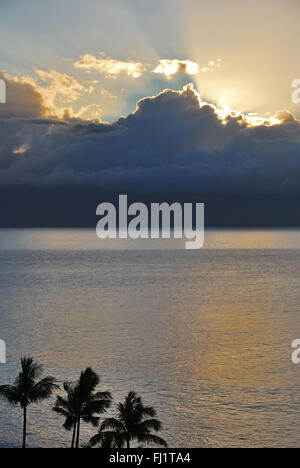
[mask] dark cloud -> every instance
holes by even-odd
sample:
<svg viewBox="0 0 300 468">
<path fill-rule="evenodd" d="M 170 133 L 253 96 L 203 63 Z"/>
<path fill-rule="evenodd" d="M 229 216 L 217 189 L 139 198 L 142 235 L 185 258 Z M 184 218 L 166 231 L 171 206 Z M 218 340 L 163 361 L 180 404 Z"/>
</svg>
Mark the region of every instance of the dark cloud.
<svg viewBox="0 0 300 468">
<path fill-rule="evenodd" d="M 4 80 L 6 85 L 7 103 L 0 105 L 0 119 L 13 117 L 18 118 L 37 118 L 41 117 L 45 114 L 46 110 L 42 102 L 42 97 L 34 87 L 27 83 L 19 82 L 9 78 L 5 73 L 0 71 L 0 79 Z"/>
<path fill-rule="evenodd" d="M 146 194 L 183 193 L 280 194 L 299 193 L 300 161 L 300 124 L 291 114 L 285 111 L 278 114 L 281 125 L 249 127 L 241 116 L 227 118 L 226 126 L 220 119 L 211 105 L 200 105 L 199 97 L 192 87 L 186 87 L 181 93 L 167 90 L 155 97 L 140 100 L 135 113 L 111 125 L 71 120 L 67 122 L 40 119 L 43 111 L 39 97 L 33 89 L 29 90 L 28 85 L 10 84 L 17 89 L 16 95 L 21 97 L 21 101 L 0 107 L 0 187 L 22 186 L 31 187 L 97 189 L 118 193 L 141 193 Z M 25 99 L 23 86 L 27 87 L 29 94 Z M 29 100 L 33 105 L 27 109 Z"/>
</svg>

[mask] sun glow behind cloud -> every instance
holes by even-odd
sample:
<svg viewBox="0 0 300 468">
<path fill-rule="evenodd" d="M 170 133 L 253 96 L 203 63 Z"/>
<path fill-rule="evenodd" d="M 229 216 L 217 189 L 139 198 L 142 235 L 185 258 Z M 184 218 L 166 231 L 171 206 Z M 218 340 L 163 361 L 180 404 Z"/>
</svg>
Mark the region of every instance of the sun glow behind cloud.
<svg viewBox="0 0 300 468">
<path fill-rule="evenodd" d="M 207 104 L 213 107 L 216 113 L 224 125 L 227 124 L 230 117 L 240 120 L 241 123 L 246 123 L 248 127 L 267 126 L 279 125 L 282 121 L 276 116 L 260 116 L 255 113 L 244 113 L 228 107 L 219 108 L 211 104 Z M 203 102 L 201 106 L 205 105 Z"/>
<path fill-rule="evenodd" d="M 163 80 L 167 80 L 176 89 L 185 84 L 190 76 L 203 97 L 221 107 L 237 108 L 245 112 L 264 114 L 267 110 L 274 113 L 277 109 L 285 108 L 299 115 L 299 109 L 290 100 L 290 83 L 298 77 L 299 65 L 299 28 L 297 22 L 299 10 L 299 2 L 291 0 L 249 0 L 244 2 L 213 0 L 209 2 L 170 0 L 158 1 L 155 8 L 140 0 L 108 2 L 91 1 L 87 9 L 80 0 L 53 1 L 46 18 L 41 3 L 37 0 L 31 0 L 35 5 L 32 16 L 26 21 L 21 21 L 27 10 L 21 1 L 1 10 L 1 32 L 5 46 L 1 59 L 1 66 L 11 75 L 31 75 L 32 66 L 45 71 L 54 69 L 61 73 L 73 76 L 84 86 L 82 75 L 86 72 L 102 74 L 99 85 L 118 97 L 118 103 L 103 102 L 95 93 L 90 100 L 86 99 L 80 105 L 85 106 L 96 103 L 103 108 L 105 118 L 110 120 L 120 115 L 127 115 L 132 109 L 136 100 L 146 95 L 156 94 L 164 88 Z M 186 81 L 180 70 L 179 61 L 198 64 L 199 74 L 188 66 L 180 69 L 189 72 Z M 171 71 L 167 68 L 167 74 L 151 72 L 165 69 L 160 60 L 171 61 Z M 74 62 L 80 62 L 80 55 L 90 57 L 78 68 L 74 68 Z M 41 28 L 37 28 L 35 24 L 41 24 L 45 47 L 40 48 Z M 72 3 L 72 10 L 67 8 L 67 3 Z M 217 57 L 222 57 L 223 62 L 218 63 Z M 97 55 L 102 49 L 106 55 Z M 62 14 L 57 16 L 57 7 Z M 107 77 L 109 83 L 103 82 Z M 20 21 L 15 22 L 16 16 Z"/>
<path fill-rule="evenodd" d="M 156 95 L 167 87 L 177 90 L 192 80 L 202 99 L 210 104 L 225 124 L 231 116 L 237 116 L 249 126 L 276 125 L 281 121 L 272 115 L 279 108 L 290 108 L 275 103 L 273 107 L 267 106 L 250 74 L 244 78 L 244 71 L 251 69 L 253 57 L 247 53 L 248 49 L 245 45 L 245 35 L 240 35 L 240 27 L 237 21 L 227 22 L 231 11 L 208 9 L 208 15 L 213 14 L 198 26 L 203 8 L 198 1 L 190 0 L 179 16 L 181 29 L 175 31 L 178 36 L 178 45 L 175 52 L 178 58 L 164 58 L 172 48 L 164 46 L 164 42 L 159 43 L 143 26 L 143 22 L 136 12 L 124 5 L 121 15 L 134 33 L 136 46 L 124 49 L 123 45 L 104 48 L 105 52 L 95 53 L 95 41 L 92 48 L 76 48 L 76 54 L 70 56 L 63 66 L 56 69 L 39 67 L 35 72 L 37 76 L 26 76 L 13 78 L 31 84 L 42 97 L 44 106 L 48 109 L 48 115 L 64 119 L 78 118 L 79 119 L 111 122 L 133 111 L 136 101 L 143 97 Z M 168 35 L 163 34 L 168 45 L 172 40 L 172 27 L 167 28 Z M 233 42 L 237 51 L 228 55 L 228 49 L 231 53 Z M 156 21 L 164 22 L 163 12 Z M 93 31 L 89 28 L 88 35 L 93 38 Z M 250 37 L 254 44 L 259 40 L 255 37 Z M 257 34 L 262 35 L 260 26 Z M 82 55 L 77 54 L 78 49 L 82 51 Z M 211 3 L 223 4 L 215 0 Z M 261 64 L 261 57 L 257 63 Z"/>
<path fill-rule="evenodd" d="M 175 90 L 192 79 L 197 90 L 206 101 L 213 102 L 222 115 L 228 115 L 232 112 L 247 116 L 248 125 L 269 124 L 276 121 L 264 112 L 269 111 L 274 114 L 276 109 L 293 107 L 283 107 L 282 102 L 269 107 L 265 99 L 249 71 L 252 66 L 253 57 L 247 53 L 248 48 L 244 44 L 246 35 L 239 35 L 240 27 L 236 21 L 230 23 L 226 20 L 230 12 L 219 9 L 214 22 L 210 16 L 199 28 L 199 21 L 203 9 L 198 2 L 191 0 L 185 7 L 180 15 L 181 30 L 178 39 L 180 43 L 177 58 L 161 58 L 169 56 L 164 51 L 163 43 L 160 44 L 142 27 L 143 23 L 133 10 L 124 6 L 122 14 L 134 32 L 136 39 L 136 48 L 130 48 L 130 54 L 121 47 L 108 48 L 97 54 L 94 48 L 83 48 L 84 53 L 69 59 L 70 70 L 37 69 L 39 80 L 34 82 L 52 114 L 61 118 L 65 116 L 99 120 L 103 118 L 110 121 L 131 112 L 136 101 L 134 99 L 156 94 L 168 86 Z M 228 40 L 231 52 L 233 40 L 237 50 L 235 54 L 228 55 Z M 172 33 L 169 27 L 165 42 L 172 41 Z M 85 73 L 90 77 L 90 85 L 83 78 Z M 221 42 L 220 37 L 221 25 L 224 30 Z M 261 58 L 255 60 L 260 66 Z M 262 35 L 260 26 L 257 34 Z M 258 39 L 254 37 L 252 41 L 256 43 Z M 227 111 L 236 108 L 238 111 Z M 245 69 L 248 73 L 245 79 Z M 163 16 L 159 19 L 163 22 Z M 172 81 L 172 85 L 166 84 Z"/>
<path fill-rule="evenodd" d="M 193 84 L 191 83 L 185 86 L 184 86 L 182 91 L 178 91 L 179 94 L 192 93 L 195 95 L 198 101 L 200 110 L 206 106 L 210 107 L 218 117 L 221 122 L 226 126 L 230 120 L 230 117 L 234 119 L 242 125 L 246 125 L 249 127 L 266 126 L 266 127 L 278 125 L 284 121 L 290 118 L 294 118 L 294 116 L 288 112 L 279 112 L 275 115 L 262 116 L 255 113 L 245 113 L 231 108 L 227 106 L 219 107 L 213 104 L 202 100 L 200 93 L 195 89 Z M 165 89 L 163 93 L 166 91 Z"/>
<path fill-rule="evenodd" d="M 30 85 L 41 97 L 45 117 L 53 117 L 64 120 L 77 119 L 104 122 L 103 117 L 105 110 L 98 99 L 103 97 L 107 101 L 118 101 L 118 97 L 109 90 L 101 86 L 101 81 L 92 79 L 83 81 L 65 73 L 61 73 L 53 69 L 47 70 L 35 69 L 36 76 L 10 77 L 14 83 L 21 83 Z M 191 89 L 198 97 L 199 107 L 209 106 L 225 126 L 233 118 L 240 123 L 250 127 L 261 126 L 272 126 L 280 124 L 283 118 L 283 113 L 275 115 L 269 113 L 261 114 L 253 112 L 245 112 L 230 103 L 237 102 L 238 90 L 224 89 L 219 91 L 219 98 L 216 102 L 203 98 L 202 90 L 195 84 L 188 84 L 183 88 L 184 92 Z M 175 60 L 161 59 L 159 64 L 155 69 L 139 64 L 138 69 L 142 73 L 148 73 L 162 74 L 168 82 L 178 73 L 191 76 L 197 84 L 201 70 L 197 63 L 189 60 Z M 113 60 L 113 69 L 107 68 L 106 64 L 104 68 L 91 67 L 97 73 L 107 74 L 109 70 L 117 76 L 124 70 L 128 77 L 135 80 L 140 77 L 134 75 L 133 68 L 127 68 L 122 64 L 126 63 Z M 221 59 L 210 62 L 210 66 L 214 68 L 217 64 L 221 65 Z M 106 75 L 106 84 L 110 83 Z M 123 65 L 116 66 L 117 61 Z M 85 97 L 85 103 L 80 102 Z"/>
</svg>

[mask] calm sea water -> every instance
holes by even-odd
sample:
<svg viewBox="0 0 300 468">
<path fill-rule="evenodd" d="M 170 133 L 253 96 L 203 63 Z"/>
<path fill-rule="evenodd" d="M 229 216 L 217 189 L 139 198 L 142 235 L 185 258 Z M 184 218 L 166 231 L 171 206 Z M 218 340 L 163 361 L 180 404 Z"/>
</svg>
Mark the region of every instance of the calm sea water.
<svg viewBox="0 0 300 468">
<path fill-rule="evenodd" d="M 92 230 L 1 230 L 0 235 L 0 337 L 7 342 L 8 363 L 0 366 L 0 384 L 13 382 L 19 368 L 19 358 L 23 355 L 32 355 L 44 365 L 47 374 L 56 376 L 60 382 L 76 379 L 82 369 L 91 365 L 101 376 L 101 389 L 112 391 L 116 402 L 132 389 L 140 393 L 146 402 L 156 408 L 164 427 L 162 435 L 172 447 L 261 447 L 300 446 L 300 366 L 291 364 L 291 342 L 300 335 L 300 231 L 216 231 L 207 233 L 205 250 L 187 251 L 174 248 L 144 250 L 134 246 L 127 250 L 116 244 L 100 245 Z M 50 411 L 54 399 L 33 407 L 29 411 L 29 445 L 44 447 L 70 446 L 70 436 L 62 427 L 63 420 Z M 21 411 L 0 402 L 0 447 L 19 446 L 21 439 Z M 96 431 L 83 425 L 81 442 L 86 442 Z"/>
</svg>

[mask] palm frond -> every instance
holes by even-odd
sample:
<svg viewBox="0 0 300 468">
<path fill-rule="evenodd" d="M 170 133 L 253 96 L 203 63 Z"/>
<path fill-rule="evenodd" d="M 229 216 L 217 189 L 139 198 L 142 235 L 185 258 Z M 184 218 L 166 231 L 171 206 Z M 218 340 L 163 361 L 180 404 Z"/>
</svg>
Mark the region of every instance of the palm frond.
<svg viewBox="0 0 300 468">
<path fill-rule="evenodd" d="M 100 432 L 98 433 L 90 439 L 89 444 L 90 447 L 94 447 L 99 445 L 102 448 L 122 448 L 125 444 L 126 440 L 124 435 L 117 432 L 110 431 L 108 432 Z"/>
<path fill-rule="evenodd" d="M 139 424 L 137 431 L 141 433 L 148 433 L 152 430 L 154 430 L 158 433 L 161 429 L 161 423 L 159 420 L 155 419 L 147 419 Z"/>
<path fill-rule="evenodd" d="M 112 396 L 110 392 L 106 391 L 107 392 L 97 392 L 92 395 L 91 396 L 91 400 L 112 400 Z"/>
<path fill-rule="evenodd" d="M 43 367 L 37 363 L 36 363 L 32 357 L 23 357 L 21 360 L 21 365 L 22 371 L 21 373 L 23 377 L 23 379 L 30 379 L 34 380 L 39 378 L 41 375 L 43 371 Z"/>
<path fill-rule="evenodd" d="M 136 437 L 138 441 L 138 442 L 143 443 L 149 444 L 153 444 L 161 446 L 167 447 L 167 445 L 166 441 L 158 436 L 151 434 L 137 434 Z"/>
<path fill-rule="evenodd" d="M 126 399 L 126 401 L 130 402 L 131 401 L 136 401 L 138 398 L 139 400 L 139 398 L 136 393 L 137 392 L 131 391 L 130 391 L 127 396 Z"/>
<path fill-rule="evenodd" d="M 111 407 L 111 401 L 109 400 L 97 400 L 95 401 L 90 401 L 87 403 L 83 405 L 82 412 L 83 413 L 87 414 L 87 413 L 91 414 L 98 413 L 96 414 L 101 414 L 105 412 L 107 408 Z"/>
<path fill-rule="evenodd" d="M 17 387 L 9 385 L 2 385 L 4 386 L 0 386 L 0 399 L 2 399 L 6 400 L 11 404 L 16 405 L 20 403 L 20 398 L 21 396 Z"/>
<path fill-rule="evenodd" d="M 51 409 L 58 414 L 63 416 L 68 417 L 70 416 L 69 412 L 60 407 L 56 406 Z"/>
<path fill-rule="evenodd" d="M 106 430 L 110 430 L 115 431 L 119 433 L 126 433 L 126 429 L 124 425 L 118 420 L 114 418 L 106 418 L 102 423 L 100 429 L 101 433 L 102 432 Z"/>
<path fill-rule="evenodd" d="M 83 415 L 82 417 L 83 421 L 89 424 L 90 424 L 94 427 L 98 427 L 100 418 L 98 417 L 93 416 L 89 415 Z"/>
<path fill-rule="evenodd" d="M 57 389 L 60 387 L 56 384 L 56 380 L 52 377 L 47 377 L 38 382 L 31 388 L 28 396 L 31 402 L 38 402 L 46 399 L 50 397 L 55 389 Z"/>
<path fill-rule="evenodd" d="M 94 447 L 100 444 L 101 444 L 101 443 L 103 439 L 103 434 L 99 433 L 98 433 L 92 437 L 89 442 L 89 445 L 92 447 Z"/>
<path fill-rule="evenodd" d="M 156 416 L 156 412 L 154 408 L 152 407 L 146 407 L 141 404 L 137 406 L 137 411 L 144 416 L 147 416 L 152 417 L 152 418 Z"/>
<path fill-rule="evenodd" d="M 57 396 L 55 406 L 56 407 L 65 409 L 67 411 L 71 410 L 70 409 L 70 401 L 60 396 Z"/>
</svg>

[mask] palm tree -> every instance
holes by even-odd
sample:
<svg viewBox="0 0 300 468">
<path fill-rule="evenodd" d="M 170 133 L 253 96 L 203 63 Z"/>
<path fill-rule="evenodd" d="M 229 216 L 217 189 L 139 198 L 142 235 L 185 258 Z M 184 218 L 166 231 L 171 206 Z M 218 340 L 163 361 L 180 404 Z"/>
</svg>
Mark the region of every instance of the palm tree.
<svg viewBox="0 0 300 468">
<path fill-rule="evenodd" d="M 22 448 L 26 448 L 27 413 L 27 409 L 31 404 L 40 402 L 51 397 L 54 389 L 58 388 L 53 377 L 48 377 L 38 380 L 41 376 L 43 369 L 41 366 L 34 362 L 32 357 L 27 358 L 25 357 L 21 359 L 21 371 L 15 381 L 14 385 L 6 385 L 0 386 L 0 397 L 7 400 L 11 405 L 20 405 L 23 410 L 23 443 Z"/>
<path fill-rule="evenodd" d="M 153 430 L 157 432 L 161 430 L 161 424 L 159 420 L 153 419 L 156 415 L 156 411 L 151 407 L 145 407 L 142 402 L 141 398 L 137 396 L 135 392 L 130 392 L 126 398 L 124 403 L 119 403 L 118 408 L 117 417 L 105 419 L 102 424 L 98 433 L 90 441 L 90 446 L 94 447 L 100 443 L 102 447 L 108 441 L 117 448 L 125 447 L 130 448 L 130 442 L 134 440 L 147 444 L 151 443 L 162 446 L 167 446 L 167 444 L 163 439 L 152 433 Z"/>
<path fill-rule="evenodd" d="M 67 398 L 57 397 L 56 406 L 52 409 L 59 414 L 63 415 L 66 419 L 64 425 L 65 429 L 69 430 L 73 429 L 72 443 L 71 447 L 74 448 L 74 445 L 79 448 L 81 420 L 94 426 L 97 427 L 99 423 L 99 416 L 95 416 L 103 413 L 110 407 L 112 398 L 110 392 L 95 392 L 100 382 L 100 378 L 91 368 L 87 368 L 84 372 L 82 372 L 78 381 L 76 384 L 65 383 L 64 388 L 67 394 Z"/>
<path fill-rule="evenodd" d="M 71 448 L 74 448 L 76 432 L 77 410 L 78 405 L 76 400 L 77 396 L 76 385 L 66 382 L 65 382 L 63 386 L 65 391 L 67 394 L 67 399 L 60 396 L 57 397 L 56 404 L 53 410 L 57 413 L 65 417 L 66 418 L 65 422 L 63 426 L 67 431 L 71 431 L 73 429 L 72 435 L 72 439 Z"/>
</svg>

